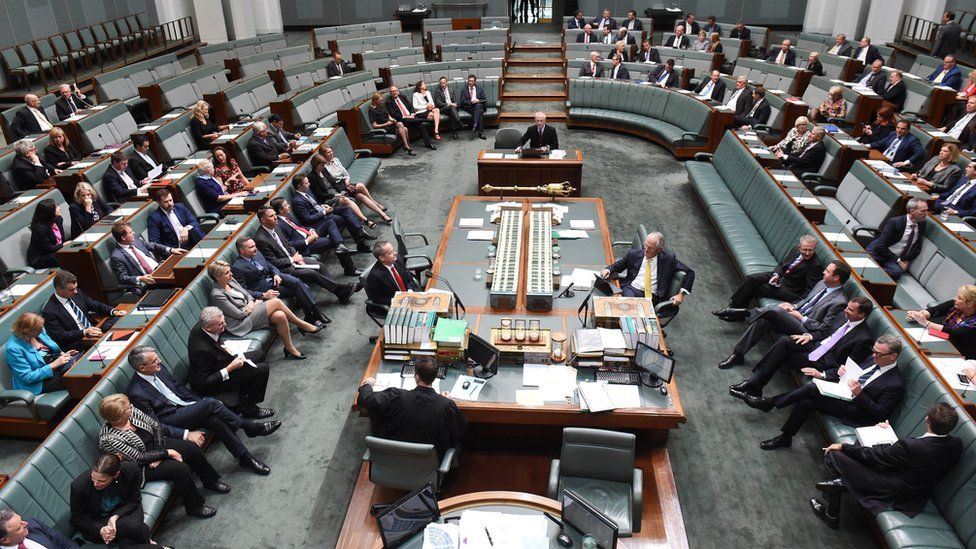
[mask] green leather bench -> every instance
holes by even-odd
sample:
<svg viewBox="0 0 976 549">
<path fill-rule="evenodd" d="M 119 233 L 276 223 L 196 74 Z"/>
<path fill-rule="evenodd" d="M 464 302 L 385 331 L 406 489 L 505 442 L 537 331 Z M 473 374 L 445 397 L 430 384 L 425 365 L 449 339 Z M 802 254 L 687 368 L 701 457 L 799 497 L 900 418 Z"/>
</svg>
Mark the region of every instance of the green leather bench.
<svg viewBox="0 0 976 549">
<path fill-rule="evenodd" d="M 339 128 L 327 141 L 327 144 L 333 148 L 333 152 L 348 172 L 352 181 L 361 182 L 368 187 L 372 185 L 382 162 L 378 158 L 371 158 L 372 152 L 368 149 L 358 149 L 354 150 L 343 128 Z"/>
<path fill-rule="evenodd" d="M 251 78 L 262 75 L 267 75 L 268 71 L 300 64 L 313 60 L 311 45 L 302 45 L 268 51 L 240 58 L 240 64 L 243 78 Z"/>
<path fill-rule="evenodd" d="M 101 103 L 111 100 L 122 100 L 129 108 L 135 108 L 148 102 L 145 98 L 140 97 L 138 87 L 160 82 L 181 74 L 183 70 L 179 60 L 175 54 L 167 54 L 153 58 L 98 75 L 94 77 L 94 85 L 96 96 Z"/>
<path fill-rule="evenodd" d="M 167 112 L 176 108 L 186 108 L 190 107 L 203 98 L 205 94 L 216 93 L 229 86 L 227 75 L 223 66 L 211 65 L 194 69 L 159 83 L 158 87 L 161 95 L 163 112 Z"/>
<path fill-rule="evenodd" d="M 857 236 L 864 230 L 867 239 L 861 241 L 865 246 L 878 233 L 881 226 L 887 218 L 903 211 L 904 203 L 902 194 L 888 183 L 886 179 L 879 175 L 863 161 L 857 161 L 852 165 L 851 169 L 836 188 L 825 186 L 817 186 L 814 190 L 828 210 L 824 223 L 828 225 L 844 225 L 851 223 L 849 230 Z"/>
<path fill-rule="evenodd" d="M 761 84 L 768 90 L 782 90 L 793 95 L 802 95 L 803 90 L 798 90 L 797 77 L 803 71 L 799 67 L 780 65 L 756 58 L 739 58 L 732 73 L 732 77 L 746 76 L 752 85 Z"/>
<path fill-rule="evenodd" d="M 363 70 L 372 74 L 374 78 L 380 79 L 380 67 L 391 67 L 405 65 L 414 65 L 424 61 L 424 53 L 422 47 L 419 46 L 415 47 L 401 47 L 396 49 L 376 51 L 365 53 L 357 53 L 353 54 L 353 59 L 346 60 L 347 62 L 356 61 L 357 63 L 361 61 Z"/>
<path fill-rule="evenodd" d="M 399 20 L 381 21 L 368 23 L 312 28 L 312 42 L 317 54 L 332 55 L 327 46 L 329 41 L 379 36 L 403 33 L 402 26 Z"/>
<path fill-rule="evenodd" d="M 497 29 L 484 28 L 482 29 L 459 30 L 432 31 L 427 35 L 429 47 L 433 49 L 440 45 L 453 44 L 483 44 L 487 43 L 498 44 L 509 44 L 510 30 L 505 28 Z"/>
<path fill-rule="evenodd" d="M 396 49 L 402 47 L 410 47 L 414 46 L 411 33 L 396 33 L 392 34 L 378 35 L 355 38 L 340 39 L 333 42 L 337 50 L 342 53 L 346 61 L 351 61 L 353 53 L 362 53 L 372 51 L 376 51 Z M 318 43 L 319 48 L 327 49 L 331 55 L 331 46 L 327 46 L 323 48 L 323 43 Z"/>
<path fill-rule="evenodd" d="M 83 156 L 111 145 L 128 142 L 138 126 L 123 102 L 118 102 L 83 118 L 76 123 L 80 134 L 80 142 L 72 143 Z M 60 127 L 66 123 L 58 123 Z"/>
<path fill-rule="evenodd" d="M 366 98 L 376 90 L 372 75 L 364 71 L 352 73 L 342 78 L 329 80 L 310 89 L 301 92 L 284 101 L 270 103 L 271 111 L 281 116 L 292 129 L 301 129 L 307 126 L 334 126 L 337 122 L 336 111 L 350 101 Z"/>
<path fill-rule="evenodd" d="M 976 254 L 969 245 L 943 227 L 933 222 L 925 223 L 921 236 L 921 249 L 918 257 L 911 261 L 908 271 L 898 281 L 898 285 L 894 297 L 894 305 L 901 309 L 914 309 L 953 299 L 960 285 L 973 283 L 973 278 L 976 271 Z"/>
<path fill-rule="evenodd" d="M 427 84 L 431 91 L 440 77 L 446 77 L 449 81 L 457 79 L 465 80 L 469 74 L 475 75 L 480 81 L 493 77 L 502 78 L 502 64 L 500 60 L 488 60 L 456 61 L 429 63 L 406 66 L 392 67 L 380 73 L 384 75 L 386 88 L 396 84 L 408 99 L 412 96 L 414 84 L 423 79 Z"/>
<path fill-rule="evenodd" d="M 13 135 L 10 129 L 10 125 L 19 111 L 27 107 L 21 102 L 14 106 L 0 112 L 0 123 L 7 143 L 12 144 L 17 140 Z M 40 108 L 45 114 L 49 121 L 58 121 L 55 104 L 59 95 L 53 94 L 43 94 L 39 96 L 41 103 Z"/>
<path fill-rule="evenodd" d="M 11 212 L 0 219 L 0 267 L 6 275 L 28 273 L 32 273 L 36 271 L 27 265 L 26 253 L 30 238 L 30 232 L 28 228 L 34 212 L 35 207 L 24 207 Z M 59 191 L 54 189 L 44 193 L 43 198 L 51 198 L 57 203 L 64 204 L 64 199 Z M 67 211 L 61 212 L 66 220 L 70 217 Z M 66 221 L 65 230 L 69 231 L 70 221 Z M 0 338 L 4 337 L 0 332 Z"/>
</svg>

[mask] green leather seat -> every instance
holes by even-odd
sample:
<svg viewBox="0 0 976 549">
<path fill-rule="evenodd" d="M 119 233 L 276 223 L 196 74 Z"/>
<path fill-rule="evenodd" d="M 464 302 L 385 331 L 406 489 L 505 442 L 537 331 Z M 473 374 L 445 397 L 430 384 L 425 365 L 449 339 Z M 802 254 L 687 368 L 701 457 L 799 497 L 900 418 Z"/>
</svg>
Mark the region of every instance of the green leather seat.
<svg viewBox="0 0 976 549">
<path fill-rule="evenodd" d="M 379 159 L 370 157 L 371 153 L 368 149 L 354 150 L 343 128 L 339 128 L 337 132 L 328 140 L 328 144 L 333 147 L 334 154 L 349 173 L 352 181 L 370 186 L 378 173 L 381 163 Z"/>
</svg>

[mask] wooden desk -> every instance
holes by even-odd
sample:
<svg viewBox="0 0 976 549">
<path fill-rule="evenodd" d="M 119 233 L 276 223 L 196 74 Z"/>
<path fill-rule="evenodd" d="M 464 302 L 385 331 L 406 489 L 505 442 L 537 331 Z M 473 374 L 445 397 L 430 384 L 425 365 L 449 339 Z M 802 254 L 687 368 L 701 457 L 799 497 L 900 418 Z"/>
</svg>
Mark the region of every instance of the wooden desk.
<svg viewBox="0 0 976 549">
<path fill-rule="evenodd" d="M 837 254 L 850 265 L 852 272 L 858 279 L 869 293 L 873 296 L 880 306 L 884 307 L 892 305 L 895 292 L 898 284 L 866 252 L 842 252 Z M 860 266 L 861 262 L 867 263 L 867 266 Z"/>
<path fill-rule="evenodd" d="M 128 352 L 136 343 L 139 339 L 139 331 L 133 330 L 117 330 L 113 329 L 105 333 L 90 349 L 77 355 L 77 359 L 70 369 L 64 372 L 62 378 L 69 394 L 74 399 L 83 399 L 117 363 L 126 361 Z M 100 353 L 109 351 L 101 346 L 117 339 L 124 339 L 124 347 L 117 355 L 110 359 L 102 357 Z"/>
<path fill-rule="evenodd" d="M 42 272 L 24 275 L 18 279 L 10 286 L 7 289 L 10 293 L 12 299 L 10 303 L 6 303 L 0 304 L 0 316 L 17 307 L 41 288 L 52 282 L 55 275 L 55 271 Z"/>
<path fill-rule="evenodd" d="M 531 187 L 567 181 L 576 189 L 570 196 L 581 197 L 583 159 L 582 152 L 578 149 L 567 151 L 566 159 L 556 160 L 547 158 L 535 159 L 511 158 L 486 158 L 486 153 L 516 154 L 512 151 L 495 151 L 483 150 L 479 153 L 477 161 L 478 169 L 478 194 L 482 196 L 489 195 L 482 190 L 484 185 Z M 517 193 L 522 196 L 546 196 L 536 192 Z M 515 195 L 511 192 L 496 193 L 490 195 Z"/>
</svg>

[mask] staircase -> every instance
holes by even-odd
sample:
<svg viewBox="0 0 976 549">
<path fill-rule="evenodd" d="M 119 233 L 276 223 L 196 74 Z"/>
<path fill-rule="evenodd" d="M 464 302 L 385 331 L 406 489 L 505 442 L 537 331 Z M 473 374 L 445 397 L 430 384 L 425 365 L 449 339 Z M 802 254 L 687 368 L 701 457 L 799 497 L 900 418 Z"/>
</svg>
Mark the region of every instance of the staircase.
<svg viewBox="0 0 976 549">
<path fill-rule="evenodd" d="M 563 123 L 567 120 L 565 104 L 567 97 L 566 64 L 559 31 L 540 25 L 516 25 L 512 33 L 512 45 L 506 54 L 503 76 L 502 105 L 499 115 L 499 123 L 517 123 L 532 122 L 536 110 L 546 112 L 548 122 Z M 518 27 L 531 28 L 531 32 L 518 32 Z"/>
</svg>

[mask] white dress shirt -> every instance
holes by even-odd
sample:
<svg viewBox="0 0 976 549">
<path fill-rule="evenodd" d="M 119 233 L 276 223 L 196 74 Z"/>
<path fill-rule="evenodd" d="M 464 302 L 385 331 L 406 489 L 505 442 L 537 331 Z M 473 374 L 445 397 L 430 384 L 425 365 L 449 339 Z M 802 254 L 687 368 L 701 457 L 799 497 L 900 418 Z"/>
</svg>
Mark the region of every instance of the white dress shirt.
<svg viewBox="0 0 976 549">
<path fill-rule="evenodd" d="M 167 219 L 170 223 L 176 233 L 178 239 L 180 239 L 181 234 L 184 227 L 177 217 L 175 213 L 175 208 L 167 212 L 166 215 Z"/>
<path fill-rule="evenodd" d="M 868 51 L 869 48 L 861 48 L 860 52 L 857 57 L 858 60 L 865 64 L 867 64 L 866 62 L 866 58 Z"/>
<path fill-rule="evenodd" d="M 52 125 L 45 115 L 39 110 L 32 107 L 27 107 L 29 111 L 34 116 L 43 132 L 49 132 L 53 127 Z"/>
<path fill-rule="evenodd" d="M 451 104 L 452 100 L 450 94 L 449 87 L 446 87 L 442 89 L 443 96 L 444 94 L 444 99 L 446 104 Z"/>
<path fill-rule="evenodd" d="M 965 114 L 952 128 L 948 129 L 947 133 L 958 140 L 962 132 L 970 122 L 976 114 L 976 112 Z"/>
<path fill-rule="evenodd" d="M 143 258 L 150 267 L 150 271 L 143 274 L 151 274 L 158 266 L 158 262 L 148 254 L 146 254 L 133 245 L 129 245 L 122 248 L 132 257 L 136 264 L 141 266 L 139 259 L 139 257 Z"/>
<path fill-rule="evenodd" d="M 126 185 L 128 189 L 136 189 L 137 187 L 132 179 L 125 170 L 120 171 L 116 170 L 122 180 Z"/>
<path fill-rule="evenodd" d="M 735 89 L 726 104 L 728 106 L 735 108 L 738 99 L 742 92 L 745 91 L 745 87 L 741 89 Z"/>
<path fill-rule="evenodd" d="M 897 257 L 903 252 L 908 245 L 908 237 L 912 232 L 912 228 L 915 227 L 915 235 L 914 239 L 918 240 L 918 230 L 917 225 L 910 217 L 906 215 L 907 222 L 906 223 L 905 229 L 899 241 L 888 248 L 890 252 Z"/>
<path fill-rule="evenodd" d="M 862 391 L 866 387 L 871 383 L 879 378 L 897 365 L 896 363 L 879 368 L 875 366 L 871 376 L 861 384 Z"/>
<path fill-rule="evenodd" d="M 976 185 L 976 178 L 968 181 L 965 185 L 963 185 L 956 191 L 949 196 L 943 204 L 946 205 L 956 205 L 959 200 L 971 189 Z"/>
<path fill-rule="evenodd" d="M 25 539 L 21 542 L 26 549 L 51 549 L 33 540 L 29 539 Z M 1 545 L 0 549 L 18 549 L 19 545 Z"/>
<path fill-rule="evenodd" d="M 699 95 L 702 97 L 710 98 L 714 84 L 710 79 Z"/>
<path fill-rule="evenodd" d="M 642 260 L 640 268 L 635 278 L 631 281 L 630 285 L 638 290 L 644 291 L 645 274 L 648 263 L 646 257 Z M 657 256 L 656 256 L 650 260 L 651 276 L 651 292 L 652 294 L 656 293 L 657 279 Z"/>
<path fill-rule="evenodd" d="M 147 163 L 155 169 L 158 165 L 152 157 L 140 151 L 135 152 Z"/>
</svg>

